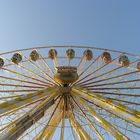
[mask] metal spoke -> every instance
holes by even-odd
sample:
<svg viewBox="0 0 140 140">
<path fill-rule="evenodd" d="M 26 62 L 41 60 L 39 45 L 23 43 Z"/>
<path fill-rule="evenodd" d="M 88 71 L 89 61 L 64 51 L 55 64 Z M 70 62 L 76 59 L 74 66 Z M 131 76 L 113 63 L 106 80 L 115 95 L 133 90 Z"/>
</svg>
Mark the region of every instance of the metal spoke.
<svg viewBox="0 0 140 140">
<path fill-rule="evenodd" d="M 9 86 L 14 87 L 18 87 L 31 88 L 35 88 L 33 89 L 37 88 L 37 89 L 41 88 L 45 88 L 47 86 L 41 86 L 43 87 L 39 86 L 32 86 L 24 85 L 12 84 L 7 83 L 5 84 L 0 83 L 0 86 L 6 86 L 4 87 Z"/>
<path fill-rule="evenodd" d="M 72 98 L 74 102 L 80 110 L 81 114 L 83 114 L 83 115 L 87 121 L 88 121 L 90 125 L 93 129 L 100 140 L 103 140 L 103 138 L 95 127 L 91 121 L 84 112 L 80 106 L 71 95 L 71 99 Z"/>
<path fill-rule="evenodd" d="M 17 81 L 18 82 L 31 84 L 43 86 L 49 86 L 46 84 L 42 84 L 34 82 L 31 82 L 29 81 L 16 78 L 13 78 L 5 76 L 0 76 L 0 78 L 13 81 Z"/>
<path fill-rule="evenodd" d="M 33 80 L 40 82 L 44 84 L 48 84 L 46 85 L 50 84 L 51 86 L 51 83 L 47 83 L 46 81 L 43 81 L 39 79 L 37 79 L 33 77 L 28 76 L 24 74 L 11 70 L 6 68 L 2 68 L 2 70 L 6 71 L 6 72 L 14 74 L 18 76 L 20 76 Z"/>
<path fill-rule="evenodd" d="M 51 83 L 53 83 L 55 85 L 59 85 L 59 83 L 54 82 L 53 78 L 48 74 L 42 70 L 43 69 L 33 63 L 32 61 L 25 56 L 25 57 L 27 60 L 28 61 L 41 73 L 46 77 L 49 77 L 47 78 L 51 79 L 51 81 L 45 78 L 45 79 Z M 39 74 L 39 76 L 40 76 L 40 75 Z M 41 75 L 41 77 L 42 77 L 42 76 Z"/>
<path fill-rule="evenodd" d="M 82 80 L 83 80 L 95 73 L 97 71 L 101 69 L 108 64 L 108 63 L 104 65 L 100 68 L 94 71 L 85 77 L 80 80 L 80 82 L 79 82 L 73 85 L 75 85 L 82 84 L 87 82 L 91 80 L 94 80 L 95 79 L 103 76 L 111 73 L 122 68 L 123 67 L 119 65 L 118 67 L 108 71 L 104 73 L 89 79 L 82 82 L 81 81 Z M 130 63 L 132 64 L 138 61 L 140 59 L 138 59 L 136 60 Z M 114 60 L 111 61 L 113 61 L 117 59 L 116 57 Z M 109 64 L 110 64 L 110 63 L 109 62 Z"/>
<path fill-rule="evenodd" d="M 64 104 L 63 108 L 62 121 L 60 122 L 62 122 L 61 126 L 60 139 L 60 140 L 64 140 L 64 133 L 65 121 L 65 106 Z"/>
<path fill-rule="evenodd" d="M 47 63 L 42 55 L 39 53 L 39 55 L 41 58 L 41 59 L 47 68 L 48 68 L 52 75 L 54 75 L 55 74 L 51 68 Z"/>
<path fill-rule="evenodd" d="M 110 88 L 112 87 L 108 88 L 94 88 L 90 87 L 86 89 L 91 90 L 122 90 L 135 89 L 140 89 L 140 87 L 116 87 Z"/>
<path fill-rule="evenodd" d="M 133 109 L 131 109 L 127 107 L 124 105 L 115 103 L 112 101 L 110 101 L 106 99 L 99 97 L 96 95 L 91 94 L 89 91 L 87 92 L 88 94 L 83 93 L 82 90 L 73 89 L 73 92 L 75 92 L 80 95 L 81 95 L 87 99 L 93 101 L 99 105 L 102 106 L 106 107 L 112 111 L 113 111 L 123 116 L 124 116 L 132 121 L 133 121 L 140 124 L 140 112 Z"/>
<path fill-rule="evenodd" d="M 60 104 L 62 100 L 62 96 L 61 96 L 59 101 L 53 111 L 50 117 L 50 118 L 47 123 L 46 126 L 40 134 L 39 132 L 39 135 L 34 139 L 37 140 L 42 140 L 43 138 L 47 139 L 46 138 L 50 139 L 52 135 L 54 132 L 55 131 L 49 131 L 51 132 L 47 134 L 47 130 L 49 130 L 47 128 L 50 123 L 53 123 L 53 121 L 51 120 L 55 119 L 56 122 L 57 119 L 56 115 L 57 116 L 56 114 L 55 118 L 54 115 L 56 111 L 58 108 L 58 107 Z M 54 127 L 56 128 L 57 126 L 61 120 L 62 116 L 62 112 L 58 112 L 60 113 L 60 118 L 57 120 L 60 120 L 55 123 L 58 124 Z"/>
<path fill-rule="evenodd" d="M 83 86 L 89 85 L 95 83 L 102 82 L 110 80 L 114 79 L 113 80 L 116 78 L 119 78 L 124 76 L 128 76 L 132 74 L 136 74 L 136 73 L 140 72 L 140 71 L 132 71 L 134 72 L 130 72 L 119 75 L 107 78 L 101 79 L 102 80 L 98 80 L 91 82 L 86 83 L 88 82 L 85 83 L 87 84 L 79 84 Z"/>
<path fill-rule="evenodd" d="M 54 100 L 51 99 L 53 97 L 49 98 L 36 106 L 35 109 L 32 109 L 20 118 L 16 120 L 7 127 L 9 128 L 5 127 L 9 130 L 5 130 L 9 132 L 5 135 L 3 135 L 1 139 L 3 140 L 7 139 L 8 140 L 12 139 L 16 139 L 25 131 L 40 119 L 44 116 L 45 111 L 52 105 L 54 104 Z M 50 100 L 50 102 L 45 102 L 48 101 L 49 101 Z"/>
<path fill-rule="evenodd" d="M 121 96 L 125 96 L 136 97 L 140 97 L 140 94 L 135 93 L 131 94 L 124 93 L 110 92 L 97 91 L 91 90 L 94 94 L 98 94 L 109 95 Z"/>
<path fill-rule="evenodd" d="M 77 135 L 79 139 L 80 140 L 85 140 L 83 139 L 91 140 L 90 136 L 85 132 L 87 131 L 84 131 L 82 127 L 80 125 L 76 120 L 74 117 L 74 115 L 72 112 L 69 118 L 70 123 L 73 128 L 73 129 Z"/>
<path fill-rule="evenodd" d="M 26 71 L 35 76 L 36 78 L 36 76 L 40 78 L 45 80 L 46 81 L 47 81 L 52 84 L 53 84 L 55 83 L 46 78 L 42 76 L 31 70 L 26 67 L 24 67 L 24 66 L 20 64 L 20 66 L 18 63 L 19 68 L 21 68 Z"/>
<path fill-rule="evenodd" d="M 107 63 L 97 69 L 84 77 L 75 83 L 74 83 L 74 85 L 80 84 L 84 82 L 80 82 L 97 72 L 97 71 L 99 71 L 117 59 L 118 57 L 112 60 L 110 63 Z M 97 59 L 98 60 L 100 57 L 99 55 L 95 60 Z M 85 81 L 84 81 L 85 82 Z M 86 82 L 87 82 L 87 81 Z"/>
<path fill-rule="evenodd" d="M 14 111 L 15 113 L 15 110 L 19 110 L 22 107 L 24 107 L 37 101 L 37 100 L 42 98 L 45 97 L 45 98 L 53 95 L 54 94 L 50 95 L 50 94 L 55 91 L 57 90 L 57 88 L 53 89 L 54 88 L 48 88 L 50 89 L 46 89 L 38 91 L 34 93 L 27 94 L 21 95 L 18 97 L 17 98 L 6 101 L 0 104 L 0 117 L 8 113 L 8 114 Z"/>
<path fill-rule="evenodd" d="M 99 56 L 86 68 L 80 75 L 79 73 L 79 77 L 81 77 L 93 64 L 101 57 Z M 72 85 L 75 85 L 84 79 L 85 78 L 83 78 L 79 80 Z"/>
<path fill-rule="evenodd" d="M 119 114 L 116 114 L 113 112 L 105 108 L 98 105 L 91 101 L 85 99 L 83 99 L 87 101 L 87 103 L 89 103 L 95 106 L 100 109 L 101 109 L 106 112 L 110 114 L 110 116 L 116 117 L 115 118 L 120 120 L 124 122 L 125 123 L 130 124 L 132 126 L 140 129 L 140 126 L 137 124 L 133 123 L 125 118 L 124 118 L 120 116 L 117 115 Z"/>
<path fill-rule="evenodd" d="M 97 87 L 111 85 L 124 84 L 128 83 L 139 82 L 140 80 L 140 79 L 136 79 L 132 80 L 128 80 L 126 81 L 127 80 L 118 82 L 107 83 L 99 84 L 95 84 L 87 86 L 82 86 L 86 88 L 91 87 Z"/>
<path fill-rule="evenodd" d="M 88 108 L 88 110 L 95 120 L 99 122 L 107 132 L 111 134 L 114 138 L 119 139 L 130 140 L 118 130 L 111 124 L 104 119 L 100 116 L 90 107 L 89 107 L 85 104 L 84 103 L 84 101 L 81 97 L 80 100 L 81 102 L 79 103 L 83 104 L 86 108 L 87 110 Z"/>
</svg>

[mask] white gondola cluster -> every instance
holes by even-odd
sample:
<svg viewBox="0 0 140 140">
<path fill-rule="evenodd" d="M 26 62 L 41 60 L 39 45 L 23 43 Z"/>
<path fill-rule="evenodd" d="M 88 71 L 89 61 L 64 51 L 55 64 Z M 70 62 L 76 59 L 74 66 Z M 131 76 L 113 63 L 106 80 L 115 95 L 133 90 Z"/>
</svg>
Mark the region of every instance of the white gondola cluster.
<svg viewBox="0 0 140 140">
<path fill-rule="evenodd" d="M 2 58 L 0 58 L 0 67 L 1 69 L 4 65 L 4 59 Z"/>
<path fill-rule="evenodd" d="M 54 59 L 57 57 L 57 51 L 54 49 L 50 49 L 48 53 L 48 57 L 53 60 Z"/>
<path fill-rule="evenodd" d="M 128 67 L 130 63 L 130 62 L 127 56 L 125 55 L 121 55 L 119 59 L 119 63 L 124 67 Z"/>
<path fill-rule="evenodd" d="M 130 61 L 128 57 L 125 55 L 121 55 L 118 60 L 119 64 L 121 64 L 122 67 L 128 67 L 130 65 Z M 111 54 L 110 53 L 105 51 L 105 52 L 102 53 L 101 58 L 104 63 L 110 63 L 112 60 Z M 20 53 L 17 53 L 13 54 L 13 55 L 11 59 L 12 62 L 16 64 L 19 64 L 22 60 L 23 59 L 21 54 Z M 92 50 L 88 49 L 87 49 L 83 52 L 83 56 L 87 61 L 91 61 L 93 58 L 93 54 Z M 29 56 L 30 60 L 35 61 L 37 61 L 39 58 L 39 52 L 38 54 L 37 50 L 32 50 Z M 49 58 L 53 60 L 57 57 L 57 50 L 53 49 L 50 49 L 48 53 L 48 58 Z M 72 49 L 68 49 L 66 52 L 67 58 L 71 60 L 72 59 L 75 57 L 75 51 Z M 0 67 L 1 69 L 4 65 L 4 59 L 2 58 L 0 58 Z M 140 69 L 140 62 L 138 62 L 136 67 L 139 71 Z"/>
<path fill-rule="evenodd" d="M 30 54 L 30 59 L 33 61 L 37 61 L 39 58 L 39 52 L 38 54 L 37 50 L 33 50 Z"/>
<path fill-rule="evenodd" d="M 75 51 L 72 49 L 68 49 L 66 52 L 68 60 L 69 59 L 73 59 L 75 56 Z"/>
<path fill-rule="evenodd" d="M 12 56 L 11 60 L 13 63 L 18 64 L 22 61 L 22 55 L 20 53 L 16 53 Z"/>
<path fill-rule="evenodd" d="M 140 62 L 138 62 L 137 65 L 137 69 L 140 70 Z"/>
<path fill-rule="evenodd" d="M 87 61 L 88 59 L 88 61 L 92 60 L 93 56 L 93 54 L 91 50 L 88 49 L 84 51 L 84 55 Z"/>
<path fill-rule="evenodd" d="M 110 63 L 112 60 L 111 56 L 109 52 L 103 52 L 102 57 L 101 55 L 102 60 L 106 63 Z"/>
</svg>

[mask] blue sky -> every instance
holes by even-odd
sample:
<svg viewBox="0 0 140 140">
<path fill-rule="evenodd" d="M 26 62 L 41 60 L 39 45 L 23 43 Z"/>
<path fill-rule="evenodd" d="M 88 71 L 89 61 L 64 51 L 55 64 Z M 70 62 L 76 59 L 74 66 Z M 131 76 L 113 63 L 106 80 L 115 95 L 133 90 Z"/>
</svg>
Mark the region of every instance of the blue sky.
<svg viewBox="0 0 140 140">
<path fill-rule="evenodd" d="M 94 46 L 104 48 L 108 48 L 123 51 L 140 54 L 139 48 L 140 48 L 140 0 L 0 0 L 0 52 L 3 52 L 16 49 L 28 48 L 32 47 L 50 45 L 79 45 Z"/>
</svg>

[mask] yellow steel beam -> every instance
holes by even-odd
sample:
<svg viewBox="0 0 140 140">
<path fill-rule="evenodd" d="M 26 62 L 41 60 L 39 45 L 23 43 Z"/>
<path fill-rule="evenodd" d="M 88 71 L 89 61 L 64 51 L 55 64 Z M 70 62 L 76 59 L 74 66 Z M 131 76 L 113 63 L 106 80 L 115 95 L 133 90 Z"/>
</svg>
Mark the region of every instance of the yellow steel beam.
<svg viewBox="0 0 140 140">
<path fill-rule="evenodd" d="M 76 100 L 72 97 L 73 100 L 77 106 L 80 110 L 80 114 L 84 117 L 89 124 L 88 126 L 90 130 L 91 127 L 95 132 L 98 138 L 98 139 L 103 140 L 104 139 L 100 133 L 96 128 L 93 123 L 87 116 L 82 109 L 84 107 L 80 108 L 82 107 L 77 103 L 77 100 Z M 90 124 L 90 128 L 89 126 Z M 79 101 L 79 98 L 78 99 Z"/>
<path fill-rule="evenodd" d="M 63 109 L 63 113 L 61 123 L 62 121 L 61 127 L 60 140 L 64 140 L 64 134 L 65 120 L 65 103 L 63 98 L 62 103 Z"/>
<path fill-rule="evenodd" d="M 105 131 L 109 133 L 117 140 L 130 140 L 116 128 L 110 123 L 103 118 L 97 114 L 95 110 L 87 105 L 85 100 L 81 98 L 78 99 L 80 100 L 78 100 L 81 105 L 81 106 L 85 106 L 83 107 L 88 110 L 88 111 L 96 121 L 100 124 L 101 124 L 101 125 L 104 129 Z"/>
<path fill-rule="evenodd" d="M 3 135 L 0 136 L 0 140 L 14 140 L 16 139 L 30 127 L 35 123 L 41 118 L 43 117 L 46 110 L 54 103 L 53 99 L 57 96 L 57 93 L 55 92 L 50 92 L 52 93 L 49 97 L 29 111 L 24 115 L 20 118 L 16 120 L 10 124 L 6 128 L 3 132 Z"/>
<path fill-rule="evenodd" d="M 77 135 L 78 139 L 81 140 L 91 140 L 90 136 L 88 134 L 76 120 L 73 114 L 71 113 L 70 112 L 69 119 L 70 123 L 73 129 Z"/>
<path fill-rule="evenodd" d="M 0 104 L 0 115 L 7 112 L 15 109 L 30 103 L 35 101 L 39 99 L 48 95 L 51 95 L 49 94 L 53 91 L 59 90 L 55 87 L 50 87 L 52 88 L 48 88 L 41 90 L 40 90 L 36 92 L 31 93 L 22 95 L 18 95 L 20 96 L 13 99 L 11 99 Z"/>
<path fill-rule="evenodd" d="M 63 117 L 62 120 L 61 129 L 60 140 L 64 140 L 64 131 L 65 123 L 65 119 Z"/>
<path fill-rule="evenodd" d="M 54 133 L 60 122 L 61 121 L 63 112 L 61 111 L 62 112 L 58 112 L 54 115 L 49 123 L 50 124 L 46 126 L 40 134 L 39 132 L 39 135 L 34 139 L 37 140 L 50 140 L 52 137 Z"/>
<path fill-rule="evenodd" d="M 76 88 L 76 87 L 72 89 L 72 92 L 74 92 L 78 95 L 85 98 L 86 99 L 94 102 L 94 103 L 99 105 L 105 108 L 107 108 L 116 113 L 123 116 L 132 121 L 140 124 L 140 112 L 136 110 L 129 108 L 127 106 L 113 102 L 112 100 L 108 100 L 106 99 L 102 96 L 96 95 L 93 93 L 89 91 L 85 90 L 81 88 Z"/>
<path fill-rule="evenodd" d="M 62 97 L 64 96 L 61 96 L 60 99 L 54 109 L 46 125 L 42 131 L 35 137 L 35 140 L 43 140 L 41 139 L 49 140 L 52 136 L 55 131 L 55 130 L 59 124 L 62 118 L 63 112 L 60 107 L 61 107 L 61 106 L 63 103 Z M 55 126 L 49 130 L 51 130 L 50 132 L 48 129 L 49 133 L 45 130 L 50 128 L 47 128 L 50 126 Z M 59 114 L 60 112 L 60 119 L 57 118 Z"/>
</svg>

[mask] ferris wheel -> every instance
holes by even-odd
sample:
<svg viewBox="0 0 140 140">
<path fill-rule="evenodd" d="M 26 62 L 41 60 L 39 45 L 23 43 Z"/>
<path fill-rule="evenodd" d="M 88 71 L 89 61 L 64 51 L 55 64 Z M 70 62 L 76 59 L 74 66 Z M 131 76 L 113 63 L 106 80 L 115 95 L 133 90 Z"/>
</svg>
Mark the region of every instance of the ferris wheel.
<svg viewBox="0 0 140 140">
<path fill-rule="evenodd" d="M 131 140 L 129 139 L 138 140 L 140 137 L 140 56 L 123 52 L 93 47 L 79 46 L 47 46 L 45 47 L 39 47 L 27 49 L 17 50 L 0 54 L 0 140 L 51 140 L 101 140 L 110 140 L 114 139 L 119 140 Z"/>
</svg>

